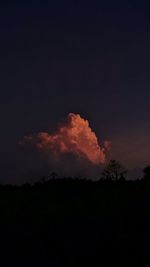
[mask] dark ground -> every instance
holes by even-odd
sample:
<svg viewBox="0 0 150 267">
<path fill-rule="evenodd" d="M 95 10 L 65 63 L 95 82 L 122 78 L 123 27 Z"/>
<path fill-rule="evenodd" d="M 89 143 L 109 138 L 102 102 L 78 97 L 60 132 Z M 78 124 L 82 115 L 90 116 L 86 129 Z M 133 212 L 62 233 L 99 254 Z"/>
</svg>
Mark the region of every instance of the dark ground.
<svg viewBox="0 0 150 267">
<path fill-rule="evenodd" d="M 80 266 L 149 266 L 150 221 L 150 188 L 149 184 L 142 181 L 131 182 L 121 181 L 114 182 L 110 181 L 104 181 L 94 182 L 82 180 L 63 179 L 61 180 L 53 180 L 42 183 L 36 183 L 33 187 L 27 184 L 21 187 L 15 186 L 0 186 L 0 241 L 1 247 L 0 252 L 0 266 L 13 266 L 17 267 L 32 266 L 39 266 L 43 267 L 52 266 L 67 266 L 71 267 Z"/>
</svg>

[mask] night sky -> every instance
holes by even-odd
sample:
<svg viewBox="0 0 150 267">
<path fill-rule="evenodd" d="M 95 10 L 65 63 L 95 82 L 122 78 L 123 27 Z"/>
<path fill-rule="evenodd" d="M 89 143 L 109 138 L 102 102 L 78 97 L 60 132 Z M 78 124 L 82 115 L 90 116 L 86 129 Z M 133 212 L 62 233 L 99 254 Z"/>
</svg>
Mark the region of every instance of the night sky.
<svg viewBox="0 0 150 267">
<path fill-rule="evenodd" d="M 1 173 L 0 182 L 19 182 L 27 180 L 29 176 L 34 175 L 41 169 L 47 168 L 47 163 L 37 155 L 35 149 L 24 147 L 20 147 L 19 142 L 24 136 L 43 131 L 55 132 L 58 124 L 64 121 L 69 112 L 77 113 L 89 121 L 91 127 L 95 132 L 100 142 L 107 140 L 112 141 L 111 157 L 119 160 L 128 168 L 132 170 L 141 168 L 150 163 L 150 42 L 150 20 L 149 7 L 126 1 L 103 1 L 86 1 L 86 4 L 81 1 L 49 1 L 50 3 L 43 1 L 4 1 L 0 6 L 0 121 L 1 127 L 0 150 Z"/>
</svg>

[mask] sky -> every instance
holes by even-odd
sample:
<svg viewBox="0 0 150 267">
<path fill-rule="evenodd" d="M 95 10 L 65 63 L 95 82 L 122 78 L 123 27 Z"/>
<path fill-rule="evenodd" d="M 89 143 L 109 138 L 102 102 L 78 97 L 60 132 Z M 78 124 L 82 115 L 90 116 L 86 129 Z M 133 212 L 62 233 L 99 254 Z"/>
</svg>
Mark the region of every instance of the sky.
<svg viewBox="0 0 150 267">
<path fill-rule="evenodd" d="M 0 183 L 10 183 L 26 181 L 31 177 L 44 174 L 44 169 L 50 171 L 59 170 L 59 166 L 54 167 L 32 146 L 20 147 L 19 142 L 23 137 L 41 132 L 54 133 L 60 123 L 64 122 L 69 113 L 79 114 L 83 118 L 88 120 L 91 128 L 95 133 L 101 145 L 106 140 L 111 141 L 112 147 L 110 153 L 110 157 L 121 161 L 128 169 L 136 170 L 150 164 L 150 125 L 149 121 L 150 107 L 150 48 L 150 27 L 149 6 L 131 1 L 88 1 L 48 1 L 32 1 L 2 1 L 0 5 L 0 71 L 1 75 L 0 82 L 0 120 L 1 124 L 0 153 L 1 170 Z M 60 165 L 68 167 L 68 160 L 66 155 L 65 160 L 61 159 Z M 73 174 L 76 164 L 72 157 L 70 170 Z M 80 161 L 79 173 L 83 166 Z"/>
</svg>

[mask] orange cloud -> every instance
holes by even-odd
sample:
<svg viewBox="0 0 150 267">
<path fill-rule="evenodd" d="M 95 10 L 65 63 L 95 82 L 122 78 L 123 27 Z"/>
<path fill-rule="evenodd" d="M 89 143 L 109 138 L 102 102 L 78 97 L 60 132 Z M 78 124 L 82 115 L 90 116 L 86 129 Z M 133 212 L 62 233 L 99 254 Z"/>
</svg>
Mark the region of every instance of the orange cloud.
<svg viewBox="0 0 150 267">
<path fill-rule="evenodd" d="M 98 142 L 96 135 L 89 126 L 89 122 L 81 117 L 79 114 L 69 113 L 66 124 L 60 127 L 55 134 L 51 134 L 44 132 L 39 133 L 34 137 L 24 137 L 24 141 L 31 142 L 31 138 L 35 144 L 38 149 L 48 152 L 56 158 L 60 155 L 66 153 L 72 153 L 75 155 L 83 157 L 92 163 L 96 165 L 100 164 L 105 163 L 106 159 L 106 152 L 108 144 L 106 140 L 104 147 L 101 147 Z"/>
</svg>

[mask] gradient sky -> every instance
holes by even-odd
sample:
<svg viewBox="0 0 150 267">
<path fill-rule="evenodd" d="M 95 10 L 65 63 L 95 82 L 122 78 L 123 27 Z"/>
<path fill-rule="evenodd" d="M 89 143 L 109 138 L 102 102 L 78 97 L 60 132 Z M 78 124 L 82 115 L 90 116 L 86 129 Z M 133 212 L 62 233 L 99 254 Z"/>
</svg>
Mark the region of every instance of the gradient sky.
<svg viewBox="0 0 150 267">
<path fill-rule="evenodd" d="M 112 141 L 112 157 L 118 159 L 129 168 L 134 169 L 142 167 L 150 163 L 150 40 L 150 25 L 149 6 L 143 6 L 131 1 L 103 1 L 86 1 L 86 5 L 81 1 L 49 1 L 50 5 L 44 1 L 34 1 L 6 1 L 0 4 L 0 71 L 1 75 L 0 84 L 0 116 L 1 128 L 0 149 L 1 173 L 0 182 L 11 182 L 16 181 L 18 173 L 23 167 L 19 160 L 22 156 L 22 163 L 27 161 L 26 155 L 18 146 L 18 141 L 25 135 L 42 131 L 53 131 L 59 122 L 63 121 L 69 112 L 78 113 L 89 120 L 91 126 L 101 141 L 108 139 Z"/>
</svg>

